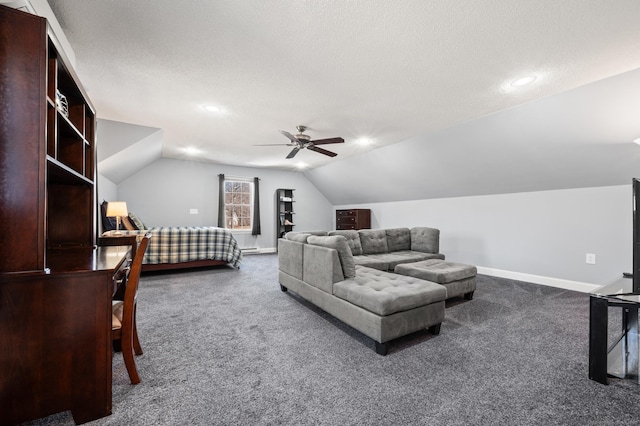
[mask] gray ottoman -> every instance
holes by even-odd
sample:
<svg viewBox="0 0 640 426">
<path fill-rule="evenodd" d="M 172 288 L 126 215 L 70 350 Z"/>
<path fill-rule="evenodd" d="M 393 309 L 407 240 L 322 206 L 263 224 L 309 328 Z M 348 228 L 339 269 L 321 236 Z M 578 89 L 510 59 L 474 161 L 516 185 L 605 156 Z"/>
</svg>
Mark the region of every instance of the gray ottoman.
<svg viewBox="0 0 640 426">
<path fill-rule="evenodd" d="M 422 279 L 443 285 L 447 290 L 447 299 L 464 294 L 464 299 L 471 300 L 476 287 L 476 281 L 477 269 L 475 266 L 458 263 L 449 262 L 437 259 L 431 259 L 422 261 L 396 265 L 394 272 L 398 274 Z"/>
</svg>

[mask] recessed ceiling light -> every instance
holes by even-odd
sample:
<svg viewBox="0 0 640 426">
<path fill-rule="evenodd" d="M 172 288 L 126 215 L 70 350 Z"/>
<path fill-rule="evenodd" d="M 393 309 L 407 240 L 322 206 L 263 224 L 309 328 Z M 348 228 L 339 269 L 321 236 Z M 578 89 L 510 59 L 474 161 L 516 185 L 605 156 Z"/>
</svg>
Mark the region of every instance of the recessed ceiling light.
<svg viewBox="0 0 640 426">
<path fill-rule="evenodd" d="M 515 87 L 520 87 L 528 85 L 534 82 L 537 78 L 536 76 L 532 75 L 531 76 L 527 76 L 519 78 L 511 82 L 511 85 Z"/>
<path fill-rule="evenodd" d="M 638 139 L 634 139 L 633 142 L 639 145 L 640 145 L 640 138 L 636 138 Z"/>
<path fill-rule="evenodd" d="M 305 168 L 309 165 L 303 162 L 298 162 L 296 166 L 298 167 L 296 168 L 303 169 Z"/>
<path fill-rule="evenodd" d="M 362 137 L 358 139 L 357 138 L 356 143 L 360 145 L 365 146 L 372 144 L 372 140 L 366 137 Z"/>
<path fill-rule="evenodd" d="M 187 154 L 188 155 L 197 155 L 201 153 L 202 152 L 200 149 L 193 147 L 185 147 L 184 149 L 183 147 L 183 152 Z"/>
<path fill-rule="evenodd" d="M 208 111 L 211 112 L 218 113 L 222 113 L 223 111 L 220 107 L 213 105 L 205 105 L 203 108 Z"/>
</svg>

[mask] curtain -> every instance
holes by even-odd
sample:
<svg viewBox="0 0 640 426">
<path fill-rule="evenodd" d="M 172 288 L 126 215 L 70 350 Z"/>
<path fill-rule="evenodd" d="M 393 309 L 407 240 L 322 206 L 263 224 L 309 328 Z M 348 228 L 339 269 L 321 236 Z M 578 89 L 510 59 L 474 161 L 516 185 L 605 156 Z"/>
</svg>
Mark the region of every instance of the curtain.
<svg viewBox="0 0 640 426">
<path fill-rule="evenodd" d="M 259 194 L 259 178 L 254 176 L 254 192 L 253 207 L 254 209 L 253 218 L 252 235 L 261 235 L 260 218 Z"/>
<path fill-rule="evenodd" d="M 225 211 L 224 192 L 224 188 L 225 174 L 219 174 L 219 184 L 218 217 L 218 227 L 225 228 Z"/>
</svg>

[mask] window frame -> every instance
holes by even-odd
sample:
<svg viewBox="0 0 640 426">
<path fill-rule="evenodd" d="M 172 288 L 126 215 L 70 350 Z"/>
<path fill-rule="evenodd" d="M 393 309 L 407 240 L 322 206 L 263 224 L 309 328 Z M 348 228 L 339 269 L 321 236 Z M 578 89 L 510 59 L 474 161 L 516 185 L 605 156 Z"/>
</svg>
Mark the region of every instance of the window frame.
<svg viewBox="0 0 640 426">
<path fill-rule="evenodd" d="M 233 177 L 225 177 L 223 186 L 224 214 L 224 227 L 234 233 L 250 233 L 252 232 L 254 217 L 254 201 L 255 187 L 253 178 Z M 249 222 L 248 226 L 241 228 L 228 227 L 228 223 L 227 210 L 228 205 L 241 207 L 247 205 L 244 203 L 227 203 L 227 194 L 242 194 L 243 192 L 226 191 L 228 182 L 232 188 L 235 183 L 244 184 L 248 184 L 249 188 L 248 197 L 249 195 Z M 240 217 L 242 220 L 242 215 Z"/>
</svg>

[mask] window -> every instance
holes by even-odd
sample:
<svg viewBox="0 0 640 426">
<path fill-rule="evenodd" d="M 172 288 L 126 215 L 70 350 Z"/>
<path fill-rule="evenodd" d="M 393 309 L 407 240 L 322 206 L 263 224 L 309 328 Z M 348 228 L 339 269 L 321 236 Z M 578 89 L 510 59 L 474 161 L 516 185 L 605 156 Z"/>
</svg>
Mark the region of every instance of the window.
<svg viewBox="0 0 640 426">
<path fill-rule="evenodd" d="M 225 225 L 227 229 L 252 231 L 253 205 L 253 182 L 234 179 L 236 180 L 224 180 Z"/>
</svg>

